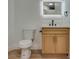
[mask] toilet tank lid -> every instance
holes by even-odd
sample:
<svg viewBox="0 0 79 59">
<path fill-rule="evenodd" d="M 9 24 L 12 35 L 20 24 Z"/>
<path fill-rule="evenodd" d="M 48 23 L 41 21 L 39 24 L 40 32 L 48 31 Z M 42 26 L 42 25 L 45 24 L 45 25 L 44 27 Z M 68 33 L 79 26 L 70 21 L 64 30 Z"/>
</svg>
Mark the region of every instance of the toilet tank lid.
<svg viewBox="0 0 79 59">
<path fill-rule="evenodd" d="M 25 28 L 22 30 L 36 30 L 36 27 L 30 27 L 29 28 Z"/>
</svg>

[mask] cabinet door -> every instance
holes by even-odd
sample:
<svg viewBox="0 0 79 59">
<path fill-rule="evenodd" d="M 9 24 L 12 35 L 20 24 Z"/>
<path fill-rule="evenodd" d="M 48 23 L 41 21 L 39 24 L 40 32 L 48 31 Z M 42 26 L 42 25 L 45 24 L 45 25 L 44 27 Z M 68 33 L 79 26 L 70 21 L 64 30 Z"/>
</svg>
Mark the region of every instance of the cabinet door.
<svg viewBox="0 0 79 59">
<path fill-rule="evenodd" d="M 63 54 L 68 53 L 68 50 L 69 46 L 68 48 L 69 44 L 69 40 L 68 42 L 69 38 L 67 34 L 65 35 L 57 35 L 56 48 L 56 53 L 58 53 Z"/>
<path fill-rule="evenodd" d="M 50 35 L 43 35 L 43 44 L 41 45 L 43 45 L 42 49 L 43 47 L 42 52 L 42 53 L 46 54 L 50 54 L 55 53 L 55 43 L 52 36 Z"/>
</svg>

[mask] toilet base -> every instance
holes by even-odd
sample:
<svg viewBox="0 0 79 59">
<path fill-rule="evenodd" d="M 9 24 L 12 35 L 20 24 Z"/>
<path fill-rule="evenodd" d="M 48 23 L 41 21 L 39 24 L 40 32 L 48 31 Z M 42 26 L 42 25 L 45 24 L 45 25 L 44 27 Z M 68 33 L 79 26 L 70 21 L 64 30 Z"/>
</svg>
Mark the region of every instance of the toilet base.
<svg viewBox="0 0 79 59">
<path fill-rule="evenodd" d="M 30 59 L 31 54 L 31 50 L 28 48 L 22 48 L 21 55 L 21 59 Z"/>
</svg>

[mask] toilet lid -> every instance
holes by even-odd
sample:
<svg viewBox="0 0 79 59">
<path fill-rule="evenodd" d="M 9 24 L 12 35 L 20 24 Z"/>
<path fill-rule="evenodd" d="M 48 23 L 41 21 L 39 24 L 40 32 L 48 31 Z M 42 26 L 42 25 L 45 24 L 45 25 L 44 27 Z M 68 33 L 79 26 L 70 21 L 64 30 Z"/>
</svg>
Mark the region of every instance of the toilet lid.
<svg viewBox="0 0 79 59">
<path fill-rule="evenodd" d="M 19 47 L 22 48 L 27 48 L 32 46 L 32 40 L 22 40 L 20 41 L 19 42 Z"/>
</svg>

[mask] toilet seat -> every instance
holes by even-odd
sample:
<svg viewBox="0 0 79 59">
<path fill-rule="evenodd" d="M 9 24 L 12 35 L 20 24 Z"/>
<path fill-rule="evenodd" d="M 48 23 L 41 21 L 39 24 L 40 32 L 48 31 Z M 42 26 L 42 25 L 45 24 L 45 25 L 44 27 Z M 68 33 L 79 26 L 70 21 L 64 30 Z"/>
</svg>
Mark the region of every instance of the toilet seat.
<svg viewBox="0 0 79 59">
<path fill-rule="evenodd" d="M 32 46 L 32 40 L 22 40 L 20 41 L 19 42 L 19 47 L 22 48 L 28 48 Z"/>
</svg>

